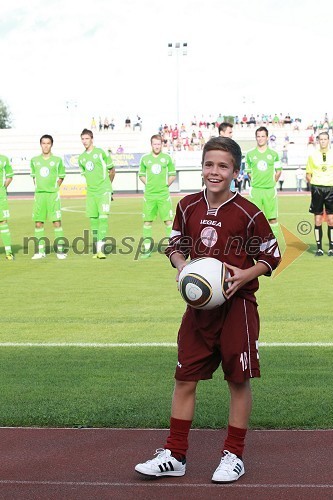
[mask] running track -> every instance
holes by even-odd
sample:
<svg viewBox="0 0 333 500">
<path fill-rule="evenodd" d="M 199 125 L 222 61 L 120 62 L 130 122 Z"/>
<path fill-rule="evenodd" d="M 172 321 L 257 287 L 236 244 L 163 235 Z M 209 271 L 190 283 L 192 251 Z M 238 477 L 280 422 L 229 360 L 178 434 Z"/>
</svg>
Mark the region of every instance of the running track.
<svg viewBox="0 0 333 500">
<path fill-rule="evenodd" d="M 135 464 L 153 457 L 154 450 L 162 445 L 167 434 L 167 430 L 115 429 L 48 429 L 26 428 L 0 428 L 1 457 L 0 466 L 0 499 L 17 500 L 77 500 L 131 499 L 140 500 L 209 500 L 222 498 L 226 500 L 285 500 L 317 500 L 333 499 L 333 430 L 323 431 L 248 431 L 246 451 L 244 457 L 246 473 L 237 483 L 221 485 L 211 483 L 211 476 L 219 461 L 220 444 L 225 436 L 225 430 L 192 430 L 190 436 L 190 449 L 188 455 L 188 466 L 186 476 L 179 478 L 148 479 L 134 471 Z"/>
</svg>

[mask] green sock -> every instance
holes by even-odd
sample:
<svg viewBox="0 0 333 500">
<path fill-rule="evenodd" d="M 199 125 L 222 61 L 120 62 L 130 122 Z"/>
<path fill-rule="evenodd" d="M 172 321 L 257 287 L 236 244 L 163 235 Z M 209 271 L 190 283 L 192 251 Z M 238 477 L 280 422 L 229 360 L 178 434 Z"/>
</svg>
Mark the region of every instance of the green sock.
<svg viewBox="0 0 333 500">
<path fill-rule="evenodd" d="M 105 240 L 108 230 L 108 220 L 107 216 L 101 216 L 99 219 L 99 224 L 97 236 L 97 253 L 102 252 L 104 248 Z"/>
<path fill-rule="evenodd" d="M 171 238 L 170 237 L 172 230 L 172 225 L 165 225 L 165 233 L 167 238 Z"/>
<path fill-rule="evenodd" d="M 55 237 L 55 241 L 56 251 L 59 253 L 63 253 L 64 249 L 64 232 L 62 226 L 58 227 L 55 227 L 54 229 Z"/>
<path fill-rule="evenodd" d="M 8 223 L 6 223 L 0 225 L 0 230 L 1 236 L 5 249 L 6 254 L 8 254 L 12 253 L 11 244 L 11 237 L 9 229 Z"/>
<path fill-rule="evenodd" d="M 38 243 L 38 253 L 45 253 L 45 234 L 44 227 L 39 228 L 35 227 L 35 238 L 37 239 Z"/>
<path fill-rule="evenodd" d="M 145 226 L 144 224 L 143 229 L 143 243 L 146 250 L 150 250 L 152 246 L 152 226 Z"/>
<path fill-rule="evenodd" d="M 90 218 L 90 224 L 92 235 L 93 242 L 92 249 L 93 247 L 93 251 L 95 254 L 98 238 L 98 233 L 99 223 L 99 219 L 97 218 Z"/>
<path fill-rule="evenodd" d="M 270 226 L 273 233 L 276 239 L 278 239 L 279 229 L 279 224 L 277 223 L 271 223 Z"/>
<path fill-rule="evenodd" d="M 106 238 L 108 230 L 108 218 L 106 217 L 100 217 L 99 220 L 99 224 L 97 236 L 98 237 L 98 241 L 102 241 Z"/>
</svg>

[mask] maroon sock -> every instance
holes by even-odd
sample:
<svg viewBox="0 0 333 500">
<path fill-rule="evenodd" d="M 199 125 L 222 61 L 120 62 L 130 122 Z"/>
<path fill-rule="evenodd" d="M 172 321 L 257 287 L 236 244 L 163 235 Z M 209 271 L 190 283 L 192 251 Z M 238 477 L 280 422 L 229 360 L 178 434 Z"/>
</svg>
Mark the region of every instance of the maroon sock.
<svg viewBox="0 0 333 500">
<path fill-rule="evenodd" d="M 168 437 L 164 448 L 170 450 L 172 454 L 176 459 L 181 460 L 186 457 L 186 452 L 188 448 L 188 437 L 192 422 L 193 421 L 178 419 L 171 417 L 170 422 L 170 433 Z"/>
<path fill-rule="evenodd" d="M 242 456 L 245 444 L 245 438 L 247 429 L 243 429 L 235 427 L 228 425 L 228 431 L 227 436 L 225 440 L 224 445 L 222 452 L 223 454 L 223 450 L 227 450 L 241 458 Z"/>
</svg>

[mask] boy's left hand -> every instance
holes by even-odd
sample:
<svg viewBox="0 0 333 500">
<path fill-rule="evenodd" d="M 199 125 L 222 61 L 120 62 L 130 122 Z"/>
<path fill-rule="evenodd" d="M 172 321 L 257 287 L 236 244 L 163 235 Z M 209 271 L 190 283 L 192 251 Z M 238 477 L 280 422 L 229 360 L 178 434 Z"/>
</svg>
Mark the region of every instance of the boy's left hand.
<svg viewBox="0 0 333 500">
<path fill-rule="evenodd" d="M 226 292 L 227 297 L 230 298 L 238 290 L 249 281 L 251 280 L 249 269 L 241 269 L 236 267 L 229 264 L 223 263 L 229 272 L 231 276 L 225 279 L 226 282 L 230 284 Z"/>
</svg>

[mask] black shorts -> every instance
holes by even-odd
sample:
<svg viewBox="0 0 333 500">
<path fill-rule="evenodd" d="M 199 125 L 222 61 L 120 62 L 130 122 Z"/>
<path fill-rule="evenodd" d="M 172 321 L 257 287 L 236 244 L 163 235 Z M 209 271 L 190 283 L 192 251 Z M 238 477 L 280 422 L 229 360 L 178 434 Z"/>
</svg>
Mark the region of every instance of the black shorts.
<svg viewBox="0 0 333 500">
<path fill-rule="evenodd" d="M 327 214 L 333 214 L 333 186 L 321 186 L 311 185 L 311 204 L 308 212 L 318 215 L 322 215 L 324 206 Z"/>
</svg>

